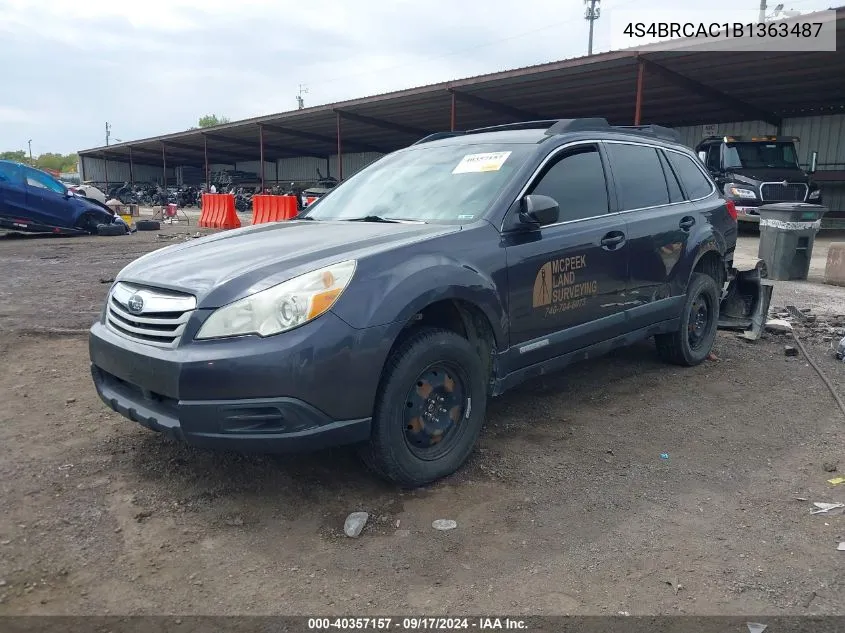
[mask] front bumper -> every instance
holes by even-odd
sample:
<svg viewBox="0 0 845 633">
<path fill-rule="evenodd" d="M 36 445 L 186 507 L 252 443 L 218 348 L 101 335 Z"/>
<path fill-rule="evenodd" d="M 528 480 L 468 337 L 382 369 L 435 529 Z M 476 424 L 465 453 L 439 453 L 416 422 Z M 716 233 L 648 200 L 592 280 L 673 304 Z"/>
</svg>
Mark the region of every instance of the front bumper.
<svg viewBox="0 0 845 633">
<path fill-rule="evenodd" d="M 173 349 L 158 348 L 126 339 L 99 322 L 91 328 L 89 343 L 93 380 L 100 398 L 114 411 L 148 428 L 197 446 L 244 452 L 274 453 L 305 450 L 363 441 L 369 438 L 372 411 L 381 370 L 390 345 L 390 326 L 356 330 L 330 312 L 312 322 L 287 333 L 265 339 L 250 336 L 218 341 L 189 342 Z"/>
</svg>

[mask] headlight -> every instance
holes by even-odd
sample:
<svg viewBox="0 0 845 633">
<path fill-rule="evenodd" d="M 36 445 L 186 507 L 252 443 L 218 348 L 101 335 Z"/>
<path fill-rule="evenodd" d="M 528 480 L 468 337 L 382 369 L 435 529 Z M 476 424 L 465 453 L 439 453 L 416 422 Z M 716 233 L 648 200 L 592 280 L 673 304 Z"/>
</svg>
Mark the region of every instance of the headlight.
<svg viewBox="0 0 845 633">
<path fill-rule="evenodd" d="M 821 190 L 819 189 L 815 189 L 817 190 L 814 190 L 809 193 L 809 197 L 808 199 L 812 200 L 817 199 L 819 198 L 821 194 Z"/>
<path fill-rule="evenodd" d="M 274 335 L 294 328 L 314 319 L 329 310 L 347 286 L 353 275 L 357 261 L 350 260 L 304 274 L 218 309 L 204 322 L 195 338 L 200 339 L 222 338 L 250 334 L 256 334 L 263 337 Z"/>
<path fill-rule="evenodd" d="M 725 191 L 726 195 L 736 198 L 747 199 L 756 199 L 757 197 L 756 192 L 750 189 L 743 188 L 733 185 L 729 185 L 725 187 Z"/>
</svg>

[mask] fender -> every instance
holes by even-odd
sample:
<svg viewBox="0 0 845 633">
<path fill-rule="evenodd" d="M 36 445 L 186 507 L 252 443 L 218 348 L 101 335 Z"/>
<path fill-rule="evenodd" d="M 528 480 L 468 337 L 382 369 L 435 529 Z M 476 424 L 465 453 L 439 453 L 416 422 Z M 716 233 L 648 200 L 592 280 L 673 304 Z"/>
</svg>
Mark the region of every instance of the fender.
<svg viewBox="0 0 845 633">
<path fill-rule="evenodd" d="M 684 294 L 693 272 L 700 261 L 707 253 L 714 252 L 724 259 L 727 247 L 724 237 L 713 231 L 711 226 L 707 225 L 690 235 L 683 257 L 676 267 L 671 282 L 672 294 Z"/>
<path fill-rule="evenodd" d="M 471 264 L 459 260 L 452 255 L 441 253 L 424 253 L 405 260 L 386 270 L 368 266 L 369 270 L 361 270 L 363 281 L 356 285 L 354 296 L 344 293 L 332 311 L 354 328 L 365 328 L 394 323 L 404 324 L 426 307 L 438 301 L 452 299 L 464 300 L 478 307 L 485 315 L 490 323 L 497 345 L 501 349 L 507 348 L 507 312 L 503 295 L 493 280 Z M 501 256 L 500 267 L 504 267 L 504 252 L 500 249 L 491 249 Z"/>
</svg>

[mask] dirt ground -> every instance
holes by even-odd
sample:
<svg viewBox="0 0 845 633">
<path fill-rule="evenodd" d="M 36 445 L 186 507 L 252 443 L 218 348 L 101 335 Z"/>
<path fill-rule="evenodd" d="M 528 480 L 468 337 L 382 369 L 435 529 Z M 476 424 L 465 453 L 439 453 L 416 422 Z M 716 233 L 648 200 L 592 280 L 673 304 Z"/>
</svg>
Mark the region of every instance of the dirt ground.
<svg viewBox="0 0 845 633">
<path fill-rule="evenodd" d="M 785 357 L 786 336 L 771 335 L 753 344 L 720 332 L 715 359 L 690 370 L 661 365 L 650 344 L 639 345 L 516 390 L 492 402 L 479 448 L 461 472 L 426 489 L 402 492 L 368 474 L 348 449 L 288 457 L 237 456 L 185 448 L 117 416 L 100 403 L 90 380 L 85 329 L 97 318 L 111 279 L 131 258 L 170 242 L 142 233 L 118 238 L 0 240 L 0 614 L 486 614 L 845 614 L 845 553 L 835 549 L 845 538 L 845 515 L 811 515 L 811 501 L 845 502 L 845 487 L 826 483 L 845 470 L 845 420 L 821 380 L 802 357 Z M 845 367 L 829 351 L 831 336 L 808 338 L 808 351 L 845 395 Z M 372 515 L 360 539 L 343 536 L 344 517 L 357 509 Z M 430 525 L 438 517 L 457 520 L 456 530 L 438 533 Z M 837 289 L 831 302 L 845 316 L 845 289 Z M 187 230 L 167 227 L 165 235 Z"/>
</svg>

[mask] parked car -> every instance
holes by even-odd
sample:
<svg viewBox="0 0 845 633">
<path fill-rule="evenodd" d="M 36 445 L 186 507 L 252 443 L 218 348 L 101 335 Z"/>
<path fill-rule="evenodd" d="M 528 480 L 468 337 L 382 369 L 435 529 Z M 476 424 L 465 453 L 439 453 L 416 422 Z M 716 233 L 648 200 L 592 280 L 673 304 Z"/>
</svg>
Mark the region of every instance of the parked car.
<svg viewBox="0 0 845 633">
<path fill-rule="evenodd" d="M 696 151 L 725 197 L 735 202 L 739 221 L 760 223 L 759 207 L 765 204 L 784 202 L 806 202 L 812 204 L 822 204 L 821 188 L 811 179 L 815 170 L 817 153 L 812 151 L 809 171 L 802 170 L 798 163 L 796 145 L 799 141 L 798 137 L 788 136 L 740 136 L 728 135 L 707 137 L 697 145 Z"/>
<path fill-rule="evenodd" d="M 123 220 L 103 204 L 89 198 L 77 196 L 65 185 L 49 174 L 26 165 L 0 159 L 0 230 L 60 234 L 97 234 L 99 225 L 119 224 L 129 231 Z"/>
<path fill-rule="evenodd" d="M 383 158 L 337 186 L 293 220 L 232 230 L 151 252 L 122 269 L 111 288 L 101 318 L 90 330 L 90 355 L 96 392 L 109 407 L 137 423 L 199 446 L 265 453 L 356 442 L 365 461 L 378 473 L 406 487 L 425 484 L 456 471 L 472 451 L 484 419 L 488 398 L 574 362 L 653 336 L 660 356 L 669 362 L 690 367 L 704 361 L 714 344 L 722 296 L 737 299 L 739 277 L 732 264 L 738 226 L 733 203 L 723 199 L 696 156 L 666 128 L 614 128 L 602 119 L 541 122 L 435 135 Z M 750 295 L 732 303 L 761 311 L 758 280 L 741 284 Z"/>
<path fill-rule="evenodd" d="M 76 185 L 72 187 L 73 192 L 77 194 L 97 201 L 103 204 L 107 203 L 107 197 L 105 193 L 89 182 L 86 182 L 79 185 Z"/>
</svg>

